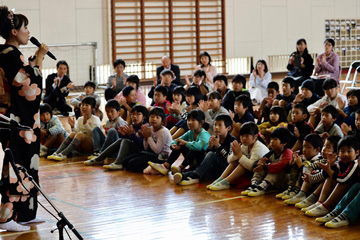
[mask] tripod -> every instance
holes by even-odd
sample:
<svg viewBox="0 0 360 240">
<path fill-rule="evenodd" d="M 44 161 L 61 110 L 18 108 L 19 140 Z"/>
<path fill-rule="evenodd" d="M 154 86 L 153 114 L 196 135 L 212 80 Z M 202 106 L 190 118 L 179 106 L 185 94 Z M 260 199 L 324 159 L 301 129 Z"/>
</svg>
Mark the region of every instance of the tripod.
<svg viewBox="0 0 360 240">
<path fill-rule="evenodd" d="M 43 191 L 37 183 L 33 178 L 27 171 L 23 166 L 17 167 L 14 160 L 14 157 L 10 149 L 5 149 L 5 157 L 7 157 L 18 179 L 18 180 L 27 191 L 31 195 L 30 191 L 24 186 L 20 175 L 19 170 L 21 170 L 29 180 L 33 183 L 35 187 L 44 197 L 56 212 L 60 218 L 60 221 L 53 215 L 41 204 L 40 205 L 58 220 L 57 225 L 57 229 L 51 231 L 52 234 L 55 230 L 59 230 L 59 239 L 62 240 L 64 239 L 63 234 L 63 229 L 67 226 L 71 229 L 78 239 L 82 240 L 82 237 L 75 228 L 65 216 L 55 205 Z M 0 121 L 0 128 L 3 128 L 13 130 L 30 130 L 30 128 L 19 124 L 13 120 L 9 121 L 9 123 L 7 123 Z M 2 114 L 0 114 L 0 118 L 2 118 Z"/>
</svg>

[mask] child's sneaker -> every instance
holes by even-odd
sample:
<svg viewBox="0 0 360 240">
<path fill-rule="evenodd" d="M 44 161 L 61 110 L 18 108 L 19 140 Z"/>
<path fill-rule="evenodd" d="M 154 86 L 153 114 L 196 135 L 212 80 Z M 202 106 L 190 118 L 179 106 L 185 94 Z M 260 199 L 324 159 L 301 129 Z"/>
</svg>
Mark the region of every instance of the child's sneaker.
<svg viewBox="0 0 360 240">
<path fill-rule="evenodd" d="M 47 156 L 47 160 L 48 159 L 54 160 L 52 159 L 58 155 L 55 151 L 52 155 Z"/>
<path fill-rule="evenodd" d="M 246 196 L 248 196 L 249 193 L 255 189 L 251 186 L 250 185 L 247 189 L 241 192 L 241 195 Z"/>
<path fill-rule="evenodd" d="M 175 184 L 179 184 L 183 179 L 183 177 L 182 173 L 178 172 L 174 174 L 174 182 Z"/>
<path fill-rule="evenodd" d="M 284 204 L 291 205 L 297 204 L 298 203 L 304 200 L 305 198 L 306 200 L 306 196 L 305 194 L 302 196 L 301 196 L 298 194 L 293 197 L 284 201 Z"/>
<path fill-rule="evenodd" d="M 219 178 L 215 180 L 215 181 L 205 187 L 207 188 L 205 189 L 209 190 L 211 186 L 224 179 L 220 177 Z"/>
<path fill-rule="evenodd" d="M 329 213 L 329 210 L 325 208 L 322 204 L 321 204 L 316 207 L 305 212 L 305 215 L 312 217 L 318 217 L 323 216 Z"/>
<path fill-rule="evenodd" d="M 288 195 L 290 191 L 292 191 L 293 186 L 288 186 L 288 188 L 284 191 L 283 192 L 276 195 L 275 197 L 281 199 L 284 195 Z"/>
<path fill-rule="evenodd" d="M 154 169 L 149 165 L 149 166 L 144 169 L 143 172 L 145 174 L 151 175 L 155 175 L 160 174 L 159 172 Z"/>
<path fill-rule="evenodd" d="M 167 174 L 169 170 L 169 169 L 164 166 L 164 164 L 154 163 L 150 161 L 148 163 L 153 169 L 157 171 L 163 175 L 167 175 Z"/>
<path fill-rule="evenodd" d="M 300 189 L 298 187 L 292 186 L 291 191 L 290 191 L 285 195 L 282 196 L 282 199 L 285 200 L 289 199 L 293 197 L 299 193 Z"/>
<path fill-rule="evenodd" d="M 181 167 L 179 166 L 173 166 L 175 165 L 171 166 L 171 171 L 173 175 L 177 173 L 181 173 L 182 171 Z"/>
<path fill-rule="evenodd" d="M 39 156 L 42 157 L 46 156 L 48 152 L 48 148 L 46 146 L 42 145 L 40 149 L 40 151 Z"/>
<path fill-rule="evenodd" d="M 106 165 L 102 166 L 106 169 L 113 170 L 122 170 L 123 168 L 122 164 L 118 164 L 112 163 L 108 165 Z"/>
<path fill-rule="evenodd" d="M 340 215 L 336 217 L 328 222 L 325 223 L 325 226 L 331 228 L 336 228 L 349 225 L 350 223 L 346 216 L 344 214 L 340 214 Z"/>
<path fill-rule="evenodd" d="M 295 204 L 295 207 L 300 209 L 308 207 L 312 205 L 317 202 L 317 197 L 314 197 L 316 196 L 312 194 L 310 195 L 306 198 L 300 202 Z"/>
<path fill-rule="evenodd" d="M 58 161 L 62 161 L 68 157 L 62 154 L 63 153 L 58 153 L 58 154 L 52 157 L 52 159 Z"/>
<path fill-rule="evenodd" d="M 103 165 L 104 163 L 104 161 L 97 161 L 94 159 L 89 159 L 91 160 L 84 161 L 84 165 L 87 166 L 96 166 Z"/>
<path fill-rule="evenodd" d="M 249 192 L 247 196 L 255 197 L 260 196 L 265 194 L 265 190 L 259 187 L 254 188 L 251 192 Z"/>
<path fill-rule="evenodd" d="M 97 152 L 96 152 L 94 153 L 93 154 L 93 155 L 88 156 L 87 159 L 90 160 L 95 158 L 99 156 L 101 154 Z"/>
<path fill-rule="evenodd" d="M 317 201 L 317 202 L 313 204 L 308 207 L 302 208 L 301 211 L 305 213 L 305 212 L 310 210 L 320 205 L 321 203 Z"/>
<path fill-rule="evenodd" d="M 209 185 L 209 190 L 215 191 L 228 189 L 230 188 L 230 184 L 227 180 L 223 179 L 224 180 L 219 181 L 216 183 L 210 186 Z"/>
<path fill-rule="evenodd" d="M 195 184 L 199 183 L 199 179 L 196 178 L 194 179 L 190 177 L 185 178 L 187 179 L 182 180 L 179 184 L 179 185 L 184 186 L 192 185 Z"/>
<path fill-rule="evenodd" d="M 315 220 L 316 222 L 325 223 L 332 220 L 332 219 L 336 218 L 339 214 L 340 213 L 336 210 L 333 210 L 333 211 L 322 217 L 316 218 Z"/>
</svg>

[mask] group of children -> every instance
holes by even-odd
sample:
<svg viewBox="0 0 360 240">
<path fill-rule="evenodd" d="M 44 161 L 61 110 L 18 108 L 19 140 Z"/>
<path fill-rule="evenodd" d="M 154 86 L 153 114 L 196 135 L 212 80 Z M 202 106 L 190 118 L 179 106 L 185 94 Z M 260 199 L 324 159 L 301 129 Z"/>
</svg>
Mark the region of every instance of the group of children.
<svg viewBox="0 0 360 240">
<path fill-rule="evenodd" d="M 70 134 L 65 131 L 57 117 L 52 115 L 51 107 L 43 103 L 40 108 L 42 133 L 40 155 L 58 161 L 66 159 L 74 150 L 91 156 L 83 163 L 88 166 L 100 165 L 107 169 L 118 170 L 125 169 L 146 174 L 173 174 L 174 184 L 183 185 L 195 184 L 204 180 L 214 180 L 206 189 L 214 191 L 226 189 L 245 181 L 249 183 L 241 194 L 245 196 L 254 197 L 262 195 L 271 189 L 281 190 L 275 197 L 284 199 L 284 204 L 296 206 L 308 216 L 315 217 L 317 221 L 333 228 L 347 225 L 359 216 L 360 189 L 358 159 L 360 145 L 358 137 L 360 132 L 360 90 L 350 90 L 345 97 L 337 92 L 337 82 L 332 79 L 325 80 L 323 84 L 324 96 L 320 97 L 314 93 L 315 87 L 313 80 L 307 80 L 302 83 L 300 90 L 296 89 L 294 79 L 287 77 L 282 80 L 282 94 L 279 93 L 279 85 L 275 82 L 269 82 L 267 86 L 267 96 L 260 102 L 257 111 L 253 110 L 253 102 L 246 88 L 246 78 L 237 74 L 232 80 L 233 91 L 227 88 L 227 76 L 218 75 L 213 78 L 212 92 L 206 84 L 206 74 L 201 70 L 195 71 L 192 83 L 187 77 L 185 87 L 173 85 L 174 74 L 169 70 L 164 70 L 161 74 L 161 84 L 155 83 L 149 94 L 152 98 L 152 106 L 148 107 L 137 102 L 137 89 L 140 84 L 129 84 L 122 90 L 120 99 L 108 101 L 104 107 L 108 119 L 104 127 L 94 112 L 98 103 L 93 92 L 87 92 L 77 99 L 75 107 L 79 107 L 80 112 L 79 119 L 67 118 L 72 130 Z M 104 165 L 106 158 L 116 159 L 112 164 Z"/>
</svg>

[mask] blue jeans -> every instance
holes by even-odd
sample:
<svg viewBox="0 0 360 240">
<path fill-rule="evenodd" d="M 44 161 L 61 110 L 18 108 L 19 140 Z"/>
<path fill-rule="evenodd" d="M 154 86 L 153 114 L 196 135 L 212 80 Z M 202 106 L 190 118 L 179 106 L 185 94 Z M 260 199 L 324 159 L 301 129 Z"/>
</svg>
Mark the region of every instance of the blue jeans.
<svg viewBox="0 0 360 240">
<path fill-rule="evenodd" d="M 106 138 L 105 136 L 99 127 L 95 127 L 92 132 L 93 136 L 92 135 L 93 145 L 93 151 L 96 152 L 101 152 L 103 151 L 114 142 L 118 139 L 119 139 L 119 136 L 117 130 L 113 128 L 112 128 L 108 130 Z"/>
<path fill-rule="evenodd" d="M 360 213 L 360 183 L 355 183 L 346 194 L 340 201 L 336 206 L 335 209 L 336 210 L 345 214 L 348 219 L 352 222 L 356 221 Z"/>
<path fill-rule="evenodd" d="M 224 171 L 228 165 L 228 163 L 225 159 L 220 157 L 216 152 L 211 152 L 207 153 L 204 159 L 201 163 L 195 170 L 187 172 L 184 173 L 184 179 L 187 177 L 192 175 L 192 173 L 193 173 L 197 174 L 200 178 L 201 179 L 216 179 L 221 176 L 221 175 Z"/>
</svg>

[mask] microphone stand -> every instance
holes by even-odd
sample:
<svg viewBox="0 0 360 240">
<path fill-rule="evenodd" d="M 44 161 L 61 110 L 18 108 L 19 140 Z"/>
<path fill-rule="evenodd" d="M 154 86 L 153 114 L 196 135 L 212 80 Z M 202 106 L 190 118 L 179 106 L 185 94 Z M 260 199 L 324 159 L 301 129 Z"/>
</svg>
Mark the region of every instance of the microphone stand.
<svg viewBox="0 0 360 240">
<path fill-rule="evenodd" d="M 10 157 L 9 161 L 12 166 L 13 167 L 19 182 L 23 185 L 24 189 L 25 189 L 31 194 L 29 190 L 24 186 L 21 178 L 19 174 L 18 174 L 20 169 L 21 170 L 29 180 L 33 183 L 35 187 L 44 197 L 56 212 L 60 218 L 60 220 L 59 220 L 53 215 L 58 221 L 56 225 L 57 225 L 57 229 L 51 230 L 51 233 L 53 233 L 57 230 L 59 230 L 59 239 L 62 240 L 64 239 L 63 235 L 63 231 L 66 226 L 68 226 L 73 232 L 79 240 L 82 240 L 83 238 L 75 228 L 65 216 L 55 205 L 43 191 L 33 178 L 27 171 L 23 166 L 17 167 L 15 164 L 14 158 L 12 153 L 10 149 L 5 149 L 8 153 L 6 156 Z M 6 124 L 12 125 L 10 126 L 5 125 L 4 121 L 3 123 L 0 127 L 1 128 L 13 129 L 22 130 L 30 130 L 30 127 L 24 126 L 19 124 L 15 121 L 9 119 L 9 123 Z M 0 118 L 7 120 L 5 116 L 1 114 L 0 113 Z M 46 210 L 44 206 L 40 204 L 40 205 L 44 207 L 45 211 Z"/>
<path fill-rule="evenodd" d="M 21 166 L 19 168 L 34 185 L 35 187 L 44 197 L 56 212 L 60 218 L 57 223 L 57 229 L 52 230 L 51 229 L 51 233 L 53 233 L 57 230 L 59 231 L 59 240 L 63 240 L 64 239 L 63 235 L 63 231 L 66 226 L 68 226 L 73 232 L 79 240 L 82 240 L 83 238 L 75 228 L 65 216 L 55 205 L 49 198 L 42 190 L 25 168 Z"/>
</svg>

